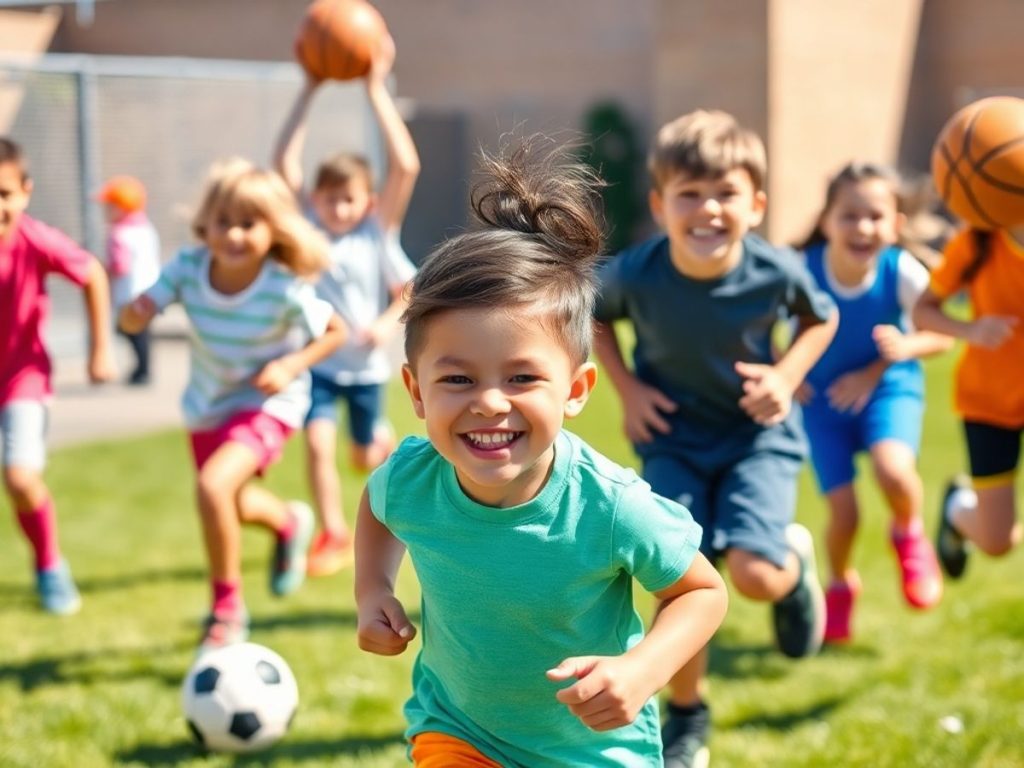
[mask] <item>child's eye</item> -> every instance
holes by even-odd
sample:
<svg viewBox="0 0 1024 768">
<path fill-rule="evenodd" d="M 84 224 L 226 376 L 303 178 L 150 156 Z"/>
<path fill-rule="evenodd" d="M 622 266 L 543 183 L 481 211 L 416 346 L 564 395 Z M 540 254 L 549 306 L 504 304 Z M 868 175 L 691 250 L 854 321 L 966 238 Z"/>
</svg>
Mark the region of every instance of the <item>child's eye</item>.
<svg viewBox="0 0 1024 768">
<path fill-rule="evenodd" d="M 472 383 L 471 379 L 465 375 L 455 374 L 440 377 L 439 381 L 442 383 L 463 385 Z"/>
<path fill-rule="evenodd" d="M 521 384 L 528 384 L 540 380 L 539 376 L 532 374 L 519 374 L 511 377 L 512 383 Z"/>
</svg>

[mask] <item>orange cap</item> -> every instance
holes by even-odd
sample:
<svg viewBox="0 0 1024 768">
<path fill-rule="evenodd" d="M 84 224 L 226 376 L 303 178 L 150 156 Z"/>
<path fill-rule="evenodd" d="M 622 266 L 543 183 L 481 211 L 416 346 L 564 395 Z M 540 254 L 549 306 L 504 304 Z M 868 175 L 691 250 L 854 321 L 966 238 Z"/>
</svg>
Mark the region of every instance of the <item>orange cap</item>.
<svg viewBox="0 0 1024 768">
<path fill-rule="evenodd" d="M 146 191 L 144 185 L 136 178 L 125 175 L 118 175 L 110 178 L 100 189 L 95 196 L 98 201 L 114 205 L 128 213 L 139 211 L 145 207 L 146 197 Z"/>
</svg>

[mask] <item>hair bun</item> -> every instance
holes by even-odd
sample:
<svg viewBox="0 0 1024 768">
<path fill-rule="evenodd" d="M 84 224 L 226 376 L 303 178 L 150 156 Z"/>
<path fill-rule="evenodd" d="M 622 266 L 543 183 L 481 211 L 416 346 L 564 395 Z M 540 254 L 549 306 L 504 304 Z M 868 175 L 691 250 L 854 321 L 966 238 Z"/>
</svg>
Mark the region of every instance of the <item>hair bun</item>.
<svg viewBox="0 0 1024 768">
<path fill-rule="evenodd" d="M 605 184 L 592 169 L 579 163 L 565 160 L 566 150 L 557 148 L 537 150 L 541 138 L 533 137 L 523 141 L 514 152 L 493 157 L 484 155 L 481 161 L 481 171 L 486 177 L 474 186 L 471 198 L 473 210 L 478 220 L 486 227 L 509 230 L 542 237 L 551 245 L 553 252 L 570 259 L 594 259 L 601 251 L 603 228 L 599 191 Z"/>
</svg>

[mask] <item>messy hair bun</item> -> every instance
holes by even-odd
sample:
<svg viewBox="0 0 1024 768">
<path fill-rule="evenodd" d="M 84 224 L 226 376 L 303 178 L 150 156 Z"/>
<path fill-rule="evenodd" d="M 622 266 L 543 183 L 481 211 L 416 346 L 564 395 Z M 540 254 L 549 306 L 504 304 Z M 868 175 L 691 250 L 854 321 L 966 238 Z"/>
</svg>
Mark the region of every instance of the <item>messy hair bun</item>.
<svg viewBox="0 0 1024 768">
<path fill-rule="evenodd" d="M 406 354 L 411 363 L 421 346 L 426 322 L 432 315 L 446 310 L 466 308 L 515 308 L 539 315 L 561 339 L 572 358 L 582 363 L 589 356 L 591 341 L 591 318 L 596 292 L 595 268 L 601 247 L 603 231 L 598 191 L 603 184 L 591 168 L 566 160 L 566 151 L 550 147 L 550 141 L 535 137 L 525 141 L 511 153 L 482 156 L 479 169 L 482 179 L 473 188 L 470 202 L 479 227 L 444 242 L 428 257 L 414 280 L 408 308 L 403 316 L 406 326 Z"/>
</svg>

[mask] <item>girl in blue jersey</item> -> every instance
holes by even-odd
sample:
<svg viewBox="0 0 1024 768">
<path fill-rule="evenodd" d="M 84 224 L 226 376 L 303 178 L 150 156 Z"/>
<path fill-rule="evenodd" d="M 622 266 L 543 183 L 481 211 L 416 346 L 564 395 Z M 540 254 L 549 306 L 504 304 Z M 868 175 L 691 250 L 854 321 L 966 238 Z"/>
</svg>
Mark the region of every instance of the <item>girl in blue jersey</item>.
<svg viewBox="0 0 1024 768">
<path fill-rule="evenodd" d="M 405 708 L 412 761 L 421 768 L 459 765 L 552 768 L 559 766 L 662 766 L 657 691 L 708 642 L 724 616 L 727 600 L 723 580 L 698 549 L 702 531 L 684 507 L 652 493 L 648 485 L 562 429 L 564 420 L 580 414 L 595 382 L 596 367 L 588 361 L 596 287 L 594 268 L 600 244 L 591 177 L 581 168 L 526 164 L 529 146 L 506 161 L 488 162 L 489 180 L 474 191 L 474 210 L 484 227 L 446 242 L 426 261 L 414 281 L 405 320 L 407 360 L 402 377 L 429 438 L 408 437 L 368 481 L 356 527 L 356 592 L 360 647 L 385 656 L 403 652 L 416 633 L 394 590 L 397 569 L 407 548 L 421 585 L 422 647 L 414 666 L 412 695 Z M 647 635 L 632 600 L 634 578 L 663 603 Z"/>
<path fill-rule="evenodd" d="M 903 219 L 899 209 L 899 179 L 890 169 L 872 164 L 851 163 L 831 180 L 817 228 L 803 247 L 807 265 L 822 289 L 833 297 L 840 311 L 839 329 L 827 351 L 809 373 L 801 396 L 813 467 L 830 512 L 826 540 L 831 579 L 826 594 L 826 642 L 850 640 L 852 607 L 862 585 L 850 557 L 860 518 L 854 487 L 854 454 L 868 450 L 876 479 L 892 513 L 891 540 L 900 567 L 904 597 L 913 608 L 934 607 L 941 597 L 942 582 L 933 548 L 924 536 L 921 512 L 923 491 L 916 465 L 923 411 L 923 375 L 918 359 L 950 348 L 951 338 L 910 328 L 906 318 L 929 281 L 924 265 L 896 244 Z"/>
</svg>

